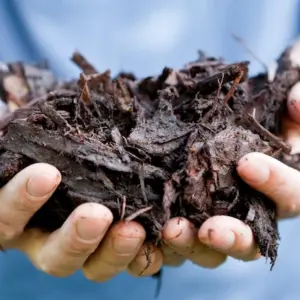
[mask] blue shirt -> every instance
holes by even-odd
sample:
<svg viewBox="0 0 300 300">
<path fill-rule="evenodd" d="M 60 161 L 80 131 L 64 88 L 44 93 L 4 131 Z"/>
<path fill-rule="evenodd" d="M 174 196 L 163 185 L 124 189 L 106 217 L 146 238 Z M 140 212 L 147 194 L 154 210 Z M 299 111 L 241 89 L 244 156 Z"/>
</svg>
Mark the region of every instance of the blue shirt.
<svg viewBox="0 0 300 300">
<path fill-rule="evenodd" d="M 23 60 L 31 62 L 47 58 L 56 75 L 63 78 L 72 78 L 79 75 L 79 70 L 69 60 L 72 52 L 76 49 L 83 53 L 100 71 L 110 68 L 114 74 L 121 70 L 132 71 L 140 76 L 159 73 L 164 66 L 179 67 L 196 57 L 198 48 L 212 55 L 225 57 L 229 62 L 247 59 L 252 61 L 250 70 L 252 74 L 262 70 L 262 65 L 250 56 L 232 37 L 232 32 L 243 38 L 245 42 L 265 64 L 270 64 L 288 44 L 295 38 L 299 31 L 298 16 L 300 5 L 298 0 L 273 1 L 269 0 L 188 0 L 154 0 L 150 1 L 94 0 L 81 1 L 77 0 L 0 0 L 0 34 L 1 38 L 0 59 L 6 61 Z M 280 230 L 282 238 L 277 262 L 273 271 L 269 272 L 269 266 L 263 259 L 255 262 L 245 263 L 231 259 L 217 270 L 206 270 L 188 263 L 177 269 L 165 268 L 162 288 L 159 299 L 186 300 L 202 299 L 209 300 L 262 300 L 266 299 L 279 300 L 288 300 L 299 299 L 300 295 L 299 279 L 300 259 L 297 248 L 300 244 L 299 229 L 300 224 L 298 220 L 280 222 Z M 132 278 L 123 273 L 105 284 L 97 284 L 87 281 L 80 272 L 68 278 L 63 279 L 53 278 L 36 270 L 21 253 L 10 251 L 6 254 L 0 254 L 0 300 L 33 300 L 37 299 L 50 300 L 58 299 L 71 300 L 114 299 L 149 300 L 154 298 L 156 283 L 152 278 Z"/>
</svg>

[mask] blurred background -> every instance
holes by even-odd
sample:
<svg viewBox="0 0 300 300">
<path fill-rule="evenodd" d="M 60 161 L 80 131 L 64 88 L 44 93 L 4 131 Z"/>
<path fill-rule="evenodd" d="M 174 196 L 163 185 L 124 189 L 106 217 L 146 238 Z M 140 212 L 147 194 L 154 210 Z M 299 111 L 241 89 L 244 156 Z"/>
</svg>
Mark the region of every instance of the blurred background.
<svg viewBox="0 0 300 300">
<path fill-rule="evenodd" d="M 241 45 L 234 40 L 233 33 L 243 38 L 248 47 L 267 65 L 271 65 L 283 50 L 298 36 L 300 27 L 300 2 L 296 0 L 275 1 L 271 0 L 156 0 L 149 1 L 140 0 L 50 0 L 0 0 L 0 61 L 6 62 L 20 60 L 28 62 L 36 62 L 47 59 L 51 68 L 59 78 L 67 79 L 77 77 L 80 70 L 69 60 L 74 50 L 81 51 L 101 72 L 108 68 L 115 74 L 122 70 L 134 72 L 138 77 L 151 75 L 160 72 L 164 66 L 178 68 L 197 57 L 197 51 L 202 50 L 211 55 L 224 58 L 229 62 L 244 60 L 251 60 L 250 74 L 254 74 L 263 70 L 263 65 L 249 55 Z M 300 223 L 299 219 L 280 222 L 281 241 L 278 260 L 272 272 L 268 263 L 263 260 L 247 263 L 231 260 L 216 270 L 205 270 L 188 263 L 178 269 L 166 268 L 163 277 L 162 289 L 158 299 L 187 300 L 201 299 L 214 300 L 261 300 L 265 299 L 282 300 L 295 300 L 300 298 L 300 288 L 298 279 L 300 274 L 300 258 L 298 254 Z M 150 278 L 135 279 L 123 274 L 106 284 L 96 284 L 88 282 L 80 273 L 65 279 L 56 279 L 37 271 L 22 254 L 11 251 L 0 255 L 0 300 L 7 300 L 102 299 L 154 299 L 156 281 Z"/>
</svg>

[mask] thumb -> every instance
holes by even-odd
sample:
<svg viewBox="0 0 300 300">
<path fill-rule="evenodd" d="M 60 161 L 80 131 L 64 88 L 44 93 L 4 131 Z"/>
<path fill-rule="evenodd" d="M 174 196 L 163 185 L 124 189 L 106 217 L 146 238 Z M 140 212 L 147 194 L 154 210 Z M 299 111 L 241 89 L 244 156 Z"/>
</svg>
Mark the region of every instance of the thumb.
<svg viewBox="0 0 300 300">
<path fill-rule="evenodd" d="M 259 153 L 251 153 L 244 156 L 238 163 L 237 171 L 239 175 L 248 185 L 264 194 L 276 203 L 278 210 L 279 217 L 290 217 L 298 215 L 300 212 L 300 172 L 292 168 L 269 156 Z"/>
</svg>

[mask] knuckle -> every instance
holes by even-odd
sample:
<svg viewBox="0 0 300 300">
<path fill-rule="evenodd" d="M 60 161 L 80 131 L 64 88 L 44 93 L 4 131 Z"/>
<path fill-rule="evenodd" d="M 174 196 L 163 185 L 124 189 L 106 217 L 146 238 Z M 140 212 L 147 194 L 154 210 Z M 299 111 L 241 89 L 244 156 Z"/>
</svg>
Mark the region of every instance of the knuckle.
<svg viewBox="0 0 300 300">
<path fill-rule="evenodd" d="M 126 256 L 117 255 L 114 253 L 103 251 L 101 256 L 98 257 L 99 261 L 101 261 L 102 264 L 108 268 L 109 268 L 115 272 L 119 272 L 120 269 L 124 268 L 130 263 L 133 258 L 129 256 L 126 255 Z"/>
<path fill-rule="evenodd" d="M 88 280 L 96 282 L 102 282 L 107 281 L 107 280 L 112 278 L 121 272 L 126 269 L 127 264 L 125 265 L 121 265 L 113 260 L 109 259 L 107 260 L 102 257 L 90 257 L 86 263 L 83 266 L 82 270 L 84 275 Z"/>
<path fill-rule="evenodd" d="M 34 198 L 27 193 L 24 193 L 20 198 L 16 200 L 16 206 L 18 211 L 21 212 L 29 212 L 37 210 L 40 206 L 41 205 L 41 201 L 36 200 L 38 199 L 32 199 Z"/>
<path fill-rule="evenodd" d="M 86 244 L 75 239 L 71 239 L 66 245 L 64 251 L 65 255 L 69 257 L 77 258 L 85 256 L 86 257 L 90 256 L 95 250 L 97 246 L 98 245 L 92 245 Z"/>
<path fill-rule="evenodd" d="M 126 268 L 126 266 L 131 262 L 127 260 L 126 261 L 126 262 L 119 260 L 121 259 L 115 258 L 117 259 L 111 259 L 103 260 L 103 263 L 106 267 L 107 271 L 107 273 L 116 274 L 120 273 L 120 272 Z"/>
</svg>

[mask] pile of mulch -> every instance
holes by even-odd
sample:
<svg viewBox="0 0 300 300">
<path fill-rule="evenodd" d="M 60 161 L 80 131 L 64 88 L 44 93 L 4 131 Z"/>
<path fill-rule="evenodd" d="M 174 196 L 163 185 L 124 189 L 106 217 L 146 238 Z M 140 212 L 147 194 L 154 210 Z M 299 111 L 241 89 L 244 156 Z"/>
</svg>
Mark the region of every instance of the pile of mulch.
<svg viewBox="0 0 300 300">
<path fill-rule="evenodd" d="M 46 65 L 29 65 L 19 61 L 0 67 L 0 96 L 8 105 L 9 111 L 1 118 L 0 187 L 8 182 L 18 171 L 35 162 L 45 162 L 56 166 L 62 174 L 62 182 L 52 197 L 29 221 L 27 228 L 38 228 L 51 232 L 60 227 L 76 206 L 88 201 L 102 203 L 113 212 L 115 222 L 122 220 L 136 220 L 143 225 L 147 233 L 147 241 L 160 245 L 160 232 L 167 219 L 178 216 L 185 217 L 198 227 L 209 217 L 217 215 L 227 215 L 240 219 L 251 227 L 262 255 L 269 258 L 272 266 L 276 261 L 279 237 L 275 206 L 267 197 L 251 188 L 240 179 L 236 172 L 236 165 L 241 156 L 254 151 L 264 153 L 284 161 L 290 157 L 290 147 L 277 137 L 280 132 L 280 120 L 286 109 L 286 100 L 289 89 L 300 79 L 299 68 L 293 67 L 289 59 L 291 48 L 287 48 L 278 60 L 278 66 L 275 76 L 271 80 L 267 72 L 252 77 L 248 76 L 249 62 L 245 61 L 229 64 L 222 60 L 199 53 L 198 59 L 187 64 L 180 70 L 165 67 L 159 75 L 140 79 L 129 73 L 121 73 L 112 78 L 109 70 L 100 73 L 79 53 L 75 52 L 71 59 L 82 69 L 79 79 L 66 82 L 58 80 Z"/>
</svg>

